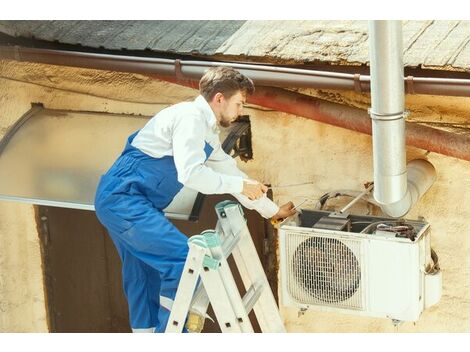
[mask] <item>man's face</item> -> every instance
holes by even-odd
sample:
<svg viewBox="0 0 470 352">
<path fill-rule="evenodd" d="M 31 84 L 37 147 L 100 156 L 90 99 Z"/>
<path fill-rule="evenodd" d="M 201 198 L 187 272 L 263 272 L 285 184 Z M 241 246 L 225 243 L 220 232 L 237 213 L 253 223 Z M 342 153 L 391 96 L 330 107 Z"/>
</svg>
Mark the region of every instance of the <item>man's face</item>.
<svg viewBox="0 0 470 352">
<path fill-rule="evenodd" d="M 222 98 L 220 108 L 219 118 L 218 122 L 220 126 L 225 127 L 229 127 L 231 123 L 239 116 L 243 114 L 243 108 L 246 101 L 246 93 L 239 91 L 233 95 L 228 99 Z"/>
</svg>

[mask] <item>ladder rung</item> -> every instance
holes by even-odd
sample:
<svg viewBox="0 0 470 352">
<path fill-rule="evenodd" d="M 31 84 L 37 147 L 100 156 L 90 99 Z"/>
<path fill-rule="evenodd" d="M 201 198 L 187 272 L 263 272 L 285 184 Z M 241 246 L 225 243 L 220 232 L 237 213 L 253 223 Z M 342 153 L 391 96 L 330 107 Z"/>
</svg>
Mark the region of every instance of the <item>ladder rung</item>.
<svg viewBox="0 0 470 352">
<path fill-rule="evenodd" d="M 222 332 L 253 332 L 253 327 L 248 316 L 252 310 L 255 315 L 260 327 L 263 332 L 285 332 L 285 328 L 277 306 L 252 239 L 250 235 L 242 209 L 238 202 L 220 202 L 216 207 L 217 214 L 219 219 L 215 230 L 208 230 L 198 235 L 192 237 L 188 240 L 189 252 L 166 329 L 167 332 L 181 332 L 185 323 L 185 318 L 189 314 L 186 327 L 195 332 L 202 331 L 209 303 L 211 304 Z M 226 259 L 232 255 L 245 287 L 249 287 L 242 299 Z"/>
<path fill-rule="evenodd" d="M 264 288 L 264 286 L 263 285 L 255 287 L 255 285 L 252 285 L 248 290 L 244 296 L 242 301 L 246 311 L 248 315 L 249 314 L 258 300 Z"/>
<path fill-rule="evenodd" d="M 224 257 L 227 258 L 229 257 L 233 250 L 236 246 L 240 240 L 240 236 L 235 236 L 237 237 L 231 236 L 225 239 L 222 245 L 222 249 Z"/>
</svg>

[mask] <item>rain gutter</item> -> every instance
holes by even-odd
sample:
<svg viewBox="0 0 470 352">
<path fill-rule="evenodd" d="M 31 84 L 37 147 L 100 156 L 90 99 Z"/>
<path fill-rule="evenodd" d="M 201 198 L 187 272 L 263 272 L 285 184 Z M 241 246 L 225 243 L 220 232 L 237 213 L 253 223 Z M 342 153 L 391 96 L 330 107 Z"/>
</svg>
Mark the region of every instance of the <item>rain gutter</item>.
<svg viewBox="0 0 470 352">
<path fill-rule="evenodd" d="M 251 78 L 258 85 L 297 88 L 351 90 L 361 93 L 370 93 L 370 76 L 366 75 L 321 71 L 274 66 L 249 64 L 230 62 L 199 61 L 172 59 L 166 59 L 81 52 L 22 47 L 18 46 L 0 46 L 0 59 L 4 59 L 88 68 L 146 74 L 157 74 L 167 76 L 180 76 L 192 80 L 198 80 L 209 67 L 218 66 L 229 66 L 235 68 Z M 406 94 L 422 94 L 452 96 L 470 96 L 470 79 L 456 79 L 407 76 L 404 80 Z"/>
<path fill-rule="evenodd" d="M 360 109 L 326 101 L 278 87 L 301 87 L 343 89 L 351 89 L 361 92 L 368 92 L 370 87 L 370 76 L 286 68 L 270 66 L 220 62 L 186 61 L 168 59 L 148 58 L 103 54 L 85 53 L 69 51 L 18 47 L 0 46 L 0 59 L 13 60 L 48 64 L 144 74 L 151 77 L 197 89 L 199 79 L 208 67 L 223 65 L 230 66 L 238 69 L 254 80 L 257 86 L 254 94 L 248 98 L 248 102 L 272 109 L 371 135 L 371 120 L 366 111 Z M 414 123 L 405 122 L 406 128 L 406 143 L 422 149 L 470 161 L 470 137 L 463 134 L 457 134 Z M 447 92 L 452 95 L 470 96 L 470 80 L 428 78 L 414 78 L 413 93 L 425 94 L 426 91 L 442 94 Z"/>
</svg>

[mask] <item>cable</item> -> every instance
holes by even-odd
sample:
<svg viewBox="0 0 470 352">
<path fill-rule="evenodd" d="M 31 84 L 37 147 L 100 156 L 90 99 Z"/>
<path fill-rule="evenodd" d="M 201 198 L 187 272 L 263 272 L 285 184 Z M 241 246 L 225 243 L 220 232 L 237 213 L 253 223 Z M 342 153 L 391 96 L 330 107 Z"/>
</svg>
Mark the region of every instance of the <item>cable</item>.
<svg viewBox="0 0 470 352">
<path fill-rule="evenodd" d="M 360 232 L 361 233 L 369 234 L 373 231 L 379 231 L 388 232 L 396 234 L 396 237 L 408 238 L 413 242 L 416 238 L 416 231 L 412 225 L 407 224 L 402 220 L 398 220 L 396 221 L 380 221 L 374 222 L 369 225 Z M 374 229 L 371 231 L 369 230 Z"/>
<path fill-rule="evenodd" d="M 316 199 L 308 198 L 301 196 L 291 196 L 291 198 L 299 198 L 301 197 L 305 199 L 314 204 L 314 209 L 323 210 L 324 206 L 329 199 L 335 198 L 340 196 L 344 196 L 354 198 L 363 192 L 358 191 L 348 190 L 341 190 L 329 192 Z M 271 185 L 267 188 L 269 189 L 285 188 L 312 184 L 315 182 L 303 182 L 303 183 L 280 185 Z M 380 206 L 376 201 L 365 196 L 360 198 L 368 203 L 376 206 Z"/>
<path fill-rule="evenodd" d="M 399 223 L 395 226 L 382 223 L 377 225 L 376 230 L 394 233 L 396 234 L 396 237 L 404 237 L 409 239 L 413 242 L 416 238 L 416 232 L 413 226 L 407 224 L 401 223 Z"/>
<path fill-rule="evenodd" d="M 368 234 L 369 229 L 373 227 L 375 225 L 377 225 L 384 222 L 382 221 L 378 221 L 376 222 L 371 222 L 370 225 L 369 225 L 363 229 L 360 233 L 363 233 Z"/>
<path fill-rule="evenodd" d="M 277 110 L 273 109 L 261 108 L 254 105 L 248 104 L 243 108 L 250 109 L 251 109 L 264 112 L 278 112 Z"/>
<path fill-rule="evenodd" d="M 314 182 L 306 182 L 302 183 L 293 184 L 281 185 L 272 185 L 268 186 L 268 189 L 272 189 L 273 190 L 279 188 L 285 188 L 298 186 L 310 184 L 314 184 Z M 318 199 L 314 199 L 303 196 L 290 196 L 290 198 L 302 198 L 304 199 L 306 204 L 313 203 L 311 204 L 315 204 L 314 208 L 317 208 L 316 203 L 318 203 Z"/>
<path fill-rule="evenodd" d="M 426 269 L 426 273 L 431 275 L 436 273 L 440 271 L 440 265 L 439 265 L 437 253 L 431 247 L 431 258 L 433 262 L 433 263 L 430 267 Z"/>
<path fill-rule="evenodd" d="M 341 196 L 354 198 L 361 194 L 363 192 L 358 191 L 348 190 L 338 190 L 340 191 L 335 191 L 329 192 L 323 195 L 319 198 L 319 202 L 320 206 L 319 209 L 322 210 L 328 200 L 331 199 L 336 198 Z M 368 203 L 372 204 L 378 207 L 380 207 L 380 206 L 374 199 L 369 197 L 366 195 L 360 198 Z"/>
<path fill-rule="evenodd" d="M 303 183 L 294 184 L 280 185 L 272 185 L 267 188 L 269 188 L 273 189 L 274 188 L 283 188 L 297 186 L 310 184 L 314 184 L 314 182 L 305 182 Z"/>
</svg>

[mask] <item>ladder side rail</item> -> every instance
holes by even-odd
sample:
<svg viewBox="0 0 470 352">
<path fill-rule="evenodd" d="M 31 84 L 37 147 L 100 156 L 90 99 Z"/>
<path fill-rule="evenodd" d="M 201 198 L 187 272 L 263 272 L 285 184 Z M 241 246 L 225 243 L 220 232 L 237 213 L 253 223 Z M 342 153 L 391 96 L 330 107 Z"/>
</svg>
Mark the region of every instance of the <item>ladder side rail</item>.
<svg viewBox="0 0 470 352">
<path fill-rule="evenodd" d="M 189 249 L 187 258 L 184 266 L 183 271 L 172 307 L 165 331 L 175 333 L 182 332 L 191 302 L 192 298 L 192 293 L 195 290 L 202 267 L 203 262 L 207 249 L 199 246 L 195 244 L 189 243 Z"/>
<path fill-rule="evenodd" d="M 201 273 L 202 281 L 222 332 L 224 333 L 229 332 L 242 332 L 242 331 L 232 307 L 230 299 L 226 291 L 225 292 L 223 281 L 218 270 L 204 267 Z"/>
<path fill-rule="evenodd" d="M 213 258 L 219 261 L 218 271 L 223 282 L 224 288 L 229 298 L 233 310 L 236 316 L 239 325 L 240 325 L 242 332 L 254 332 L 253 327 L 250 320 L 236 283 L 232 272 L 226 259 L 219 234 L 214 231 L 206 231 L 204 233 L 212 258 Z"/>
<path fill-rule="evenodd" d="M 284 332 L 286 331 L 276 302 L 254 244 L 241 209 L 239 205 L 235 203 L 226 205 L 223 209 L 224 215 L 219 207 L 217 212 L 224 234 L 224 238 L 240 236 L 239 242 L 232 252 L 235 261 L 246 290 L 250 290 L 250 286 L 258 287 L 263 290 L 254 306 L 254 310 L 259 324 L 263 332 Z"/>
</svg>

